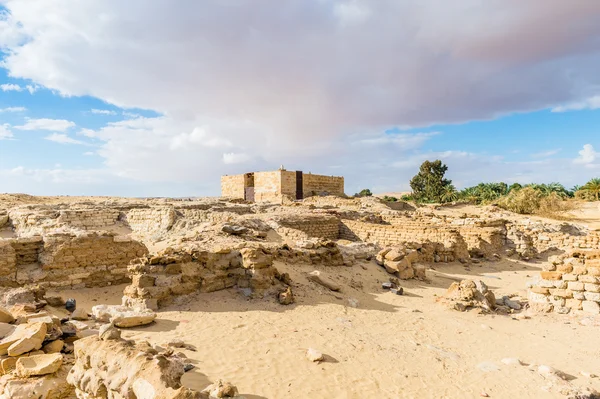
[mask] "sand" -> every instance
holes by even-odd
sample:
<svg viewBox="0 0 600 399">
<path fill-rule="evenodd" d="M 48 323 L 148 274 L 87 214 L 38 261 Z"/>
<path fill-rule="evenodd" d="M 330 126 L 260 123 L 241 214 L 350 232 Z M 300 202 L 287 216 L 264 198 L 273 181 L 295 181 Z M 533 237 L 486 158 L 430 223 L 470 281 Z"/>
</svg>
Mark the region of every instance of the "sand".
<svg viewBox="0 0 600 399">
<path fill-rule="evenodd" d="M 174 305 L 161 310 L 154 325 L 125 330 L 124 337 L 160 344 L 176 338 L 196 347 L 198 351 L 182 350 L 197 367 L 184 376 L 184 385 L 200 389 L 219 378 L 233 382 L 246 398 L 474 398 L 486 394 L 493 398 L 564 398 L 556 384 L 526 367 L 531 363 L 549 365 L 573 377 L 568 384 L 600 388 L 600 380 L 582 377 L 582 371 L 600 374 L 598 345 L 589 345 L 599 340 L 600 318 L 551 314 L 534 316 L 527 320 L 513 320 L 510 316 L 480 315 L 473 311 L 462 313 L 449 309 L 436 302 L 436 297 L 443 294 L 452 281 L 468 277 L 482 279 L 499 296 L 517 291 L 525 296 L 525 280 L 539 270 L 538 265 L 505 260 L 499 262 L 471 265 L 469 270 L 460 264 L 436 264 L 435 270 L 428 270 L 431 282 L 402 281 L 406 294 L 399 297 L 382 289 L 380 284 L 390 277 L 373 262 L 349 267 L 323 267 L 277 264 L 278 270 L 291 274 L 296 300 L 294 305 L 282 306 L 269 299 L 247 299 L 235 290 L 194 295 L 181 305 Z M 123 286 L 60 293 L 76 298 L 80 307 L 89 307 L 99 303 L 118 303 Z M 333 293 L 307 280 L 304 275 L 316 268 L 343 286 L 342 293 Z M 310 362 L 305 358 L 305 350 L 312 347 L 326 354 L 325 361 L 319 364 Z M 526 366 L 504 365 L 501 359 L 518 357 Z M 357 309 L 349 306 L 349 299 L 359 300 Z"/>
</svg>

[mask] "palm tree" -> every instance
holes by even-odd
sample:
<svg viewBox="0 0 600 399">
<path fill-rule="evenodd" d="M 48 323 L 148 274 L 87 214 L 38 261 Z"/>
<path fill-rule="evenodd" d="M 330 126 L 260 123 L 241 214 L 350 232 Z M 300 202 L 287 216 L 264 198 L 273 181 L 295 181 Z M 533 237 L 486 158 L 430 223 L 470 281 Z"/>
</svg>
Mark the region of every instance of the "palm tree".
<svg viewBox="0 0 600 399">
<path fill-rule="evenodd" d="M 596 198 L 596 202 L 600 200 L 600 178 L 594 178 L 584 185 L 582 189 L 585 190 Z"/>
<path fill-rule="evenodd" d="M 441 196 L 441 202 L 445 203 L 448 202 L 453 202 L 458 200 L 459 198 L 459 193 L 457 192 L 455 187 L 451 184 L 444 187 L 444 190 Z"/>
</svg>

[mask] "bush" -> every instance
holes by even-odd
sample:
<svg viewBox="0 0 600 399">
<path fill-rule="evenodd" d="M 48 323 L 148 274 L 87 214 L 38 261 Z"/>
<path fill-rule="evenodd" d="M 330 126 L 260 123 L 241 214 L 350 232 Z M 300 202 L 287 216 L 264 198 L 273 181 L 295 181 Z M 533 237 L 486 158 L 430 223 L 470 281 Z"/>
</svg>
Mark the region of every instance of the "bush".
<svg viewBox="0 0 600 399">
<path fill-rule="evenodd" d="M 415 199 L 414 195 L 410 194 L 405 195 L 401 196 L 401 200 L 404 201 L 408 202 L 415 201 Z"/>
<path fill-rule="evenodd" d="M 391 202 L 397 202 L 398 200 L 398 198 L 391 196 L 389 196 L 385 195 L 382 199 L 384 200 L 382 201 Z"/>
<path fill-rule="evenodd" d="M 356 197 L 368 197 L 372 196 L 372 193 L 370 189 L 364 189 L 354 195 Z"/>
<path fill-rule="evenodd" d="M 538 214 L 546 216 L 556 216 L 571 209 L 570 203 L 566 201 L 564 196 L 557 192 L 546 193 L 542 190 L 531 187 L 525 187 L 521 189 L 512 191 L 507 195 L 501 198 L 496 204 L 502 208 L 520 214 Z"/>
</svg>

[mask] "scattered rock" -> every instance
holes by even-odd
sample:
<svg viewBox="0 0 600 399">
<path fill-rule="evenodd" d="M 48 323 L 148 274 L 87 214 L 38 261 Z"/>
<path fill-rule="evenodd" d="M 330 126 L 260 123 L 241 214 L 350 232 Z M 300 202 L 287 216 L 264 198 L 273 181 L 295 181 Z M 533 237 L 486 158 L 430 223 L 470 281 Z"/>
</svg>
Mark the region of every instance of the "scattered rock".
<svg viewBox="0 0 600 399">
<path fill-rule="evenodd" d="M 396 295 L 403 295 L 404 293 L 404 289 L 402 287 L 398 287 L 397 289 L 394 288 L 390 289 L 390 292 Z"/>
<path fill-rule="evenodd" d="M 195 368 L 195 366 L 194 365 L 190 363 L 186 363 L 184 366 L 184 372 L 187 372 Z"/>
<path fill-rule="evenodd" d="M 321 272 L 317 271 L 312 271 L 314 272 L 309 273 L 307 277 L 309 280 L 321 285 L 326 288 L 327 288 L 332 291 L 337 292 L 341 290 L 341 289 L 337 284 L 330 280 L 322 276 L 321 277 Z"/>
<path fill-rule="evenodd" d="M 358 308 L 359 306 L 359 301 L 357 299 L 353 298 L 349 298 L 348 301 L 348 306 L 352 307 L 353 308 Z"/>
<path fill-rule="evenodd" d="M 47 332 L 47 328 L 45 323 L 36 323 L 32 324 L 23 324 L 18 326 L 12 334 L 0 341 L 0 355 L 17 356 L 30 351 L 40 349 Z"/>
<path fill-rule="evenodd" d="M 175 339 L 170 341 L 166 344 L 168 346 L 166 347 L 179 348 L 184 348 L 186 345 L 184 341 L 183 340 Z"/>
<path fill-rule="evenodd" d="M 247 233 L 248 229 L 244 227 L 235 225 L 233 225 L 226 224 L 222 226 L 221 230 L 226 233 L 232 235 L 242 235 Z"/>
<path fill-rule="evenodd" d="M 501 360 L 502 363 L 506 365 L 522 365 L 522 362 L 517 358 L 505 358 Z"/>
<path fill-rule="evenodd" d="M 461 311 L 471 308 L 478 308 L 486 312 L 494 311 L 496 302 L 494 294 L 489 290 L 486 284 L 481 281 L 475 282 L 471 280 L 463 280 L 459 283 L 457 282 L 453 282 L 441 300 L 449 304 L 451 308 Z"/>
<path fill-rule="evenodd" d="M 58 296 L 49 296 L 51 297 L 46 297 L 44 298 L 49 306 L 56 307 L 61 307 L 65 305 L 65 301 L 62 297 Z"/>
<path fill-rule="evenodd" d="M 64 346 L 64 341 L 60 340 L 56 340 L 47 344 L 42 347 L 43 352 L 47 354 L 57 353 L 61 352 Z"/>
<path fill-rule="evenodd" d="M 294 303 L 294 298 L 293 293 L 290 286 L 284 291 L 279 293 L 278 296 L 278 302 L 282 305 L 289 305 L 293 303 Z"/>
<path fill-rule="evenodd" d="M 522 308 L 521 304 L 519 302 L 512 300 L 507 296 L 503 296 L 502 299 L 503 304 L 511 309 L 516 310 L 521 310 Z"/>
<path fill-rule="evenodd" d="M 395 287 L 391 282 L 386 282 L 382 283 L 382 285 L 383 290 L 384 289 L 388 289 L 387 290 L 391 289 Z"/>
<path fill-rule="evenodd" d="M 89 316 L 88 312 L 84 309 L 77 309 L 71 313 L 71 319 L 81 321 L 89 320 Z"/>
<path fill-rule="evenodd" d="M 599 377 L 595 374 L 589 372 L 583 371 L 581 371 L 580 374 L 585 377 L 588 378 L 593 379 L 591 378 L 596 378 Z"/>
<path fill-rule="evenodd" d="M 110 324 L 106 324 L 100 327 L 98 334 L 99 338 L 104 341 L 113 340 L 119 340 L 121 337 L 121 332 L 119 329 L 115 328 L 113 324 L 112 323 Z"/>
<path fill-rule="evenodd" d="M 217 380 L 215 383 L 210 385 L 203 390 L 202 393 L 208 394 L 210 398 L 217 398 L 236 397 L 238 392 L 237 387 L 230 383 L 221 380 Z"/>
<path fill-rule="evenodd" d="M 324 355 L 320 352 L 317 350 L 313 348 L 309 348 L 306 353 L 306 358 L 311 361 L 314 362 L 319 362 L 324 360 Z"/>
<path fill-rule="evenodd" d="M 38 376 L 55 373 L 61 367 L 63 360 L 62 354 L 58 353 L 52 354 L 44 354 L 18 358 L 16 365 L 16 371 L 18 376 L 24 378 L 34 376 Z"/>
<path fill-rule="evenodd" d="M 96 321 L 113 323 L 116 327 L 125 328 L 149 324 L 153 322 L 156 317 L 156 313 L 148 309 L 136 309 L 118 305 L 97 305 L 92 308 L 92 314 Z"/>
</svg>

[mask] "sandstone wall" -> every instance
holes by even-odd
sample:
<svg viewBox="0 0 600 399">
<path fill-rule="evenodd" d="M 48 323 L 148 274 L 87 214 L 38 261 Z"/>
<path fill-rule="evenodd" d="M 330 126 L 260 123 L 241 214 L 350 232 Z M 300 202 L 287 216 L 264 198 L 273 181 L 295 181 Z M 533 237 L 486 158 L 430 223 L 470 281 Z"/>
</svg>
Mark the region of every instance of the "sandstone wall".
<svg viewBox="0 0 600 399">
<path fill-rule="evenodd" d="M 532 286 L 529 291 L 529 302 L 534 309 L 548 312 L 553 310 L 560 313 L 567 313 L 574 310 L 581 310 L 594 314 L 600 314 L 600 251 L 575 251 L 567 255 L 550 257 L 549 264 L 545 266 L 545 270 L 541 272 L 539 278 Z"/>
<path fill-rule="evenodd" d="M 57 220 L 58 224 L 67 225 L 87 230 L 99 230 L 113 225 L 117 223 L 120 213 L 118 210 L 98 207 L 94 209 L 83 209 L 61 210 Z"/>
<path fill-rule="evenodd" d="M 272 266 L 273 257 L 269 252 L 259 248 L 244 248 L 240 250 L 225 248 L 215 252 L 203 251 L 182 252 L 138 259 L 135 263 L 129 266 L 129 271 L 133 281 L 124 291 L 123 304 L 129 306 L 139 306 L 156 309 L 170 303 L 175 297 L 196 292 L 211 292 L 231 288 L 235 286 L 242 289 L 247 289 L 251 292 L 263 294 L 271 292 L 275 294 L 282 289 L 277 270 Z"/>
<path fill-rule="evenodd" d="M 371 223 L 347 219 L 342 219 L 340 227 L 340 238 L 355 241 L 362 241 L 376 243 L 381 246 L 394 246 L 409 243 L 418 243 L 427 242 L 438 243 L 445 248 L 445 259 L 440 259 L 443 261 L 450 261 L 469 258 L 468 248 L 466 243 L 463 238 L 457 230 L 448 227 L 424 225 L 421 223 L 406 223 L 402 226 L 386 224 Z M 448 253 L 454 254 L 451 259 Z"/>
<path fill-rule="evenodd" d="M 296 171 L 280 171 L 281 175 L 281 194 L 295 200 L 296 198 L 297 181 L 296 176 Z"/>
<path fill-rule="evenodd" d="M 314 195 L 318 195 L 321 193 L 326 193 L 333 195 L 344 196 L 344 178 L 332 176 L 316 175 L 308 173 L 303 173 L 303 194 L 305 198 Z"/>
<path fill-rule="evenodd" d="M 134 233 L 143 235 L 154 234 L 167 231 L 174 225 L 176 218 L 176 213 L 173 206 L 156 206 L 152 207 L 133 209 L 126 213 L 126 221 Z"/>
<path fill-rule="evenodd" d="M 224 197 L 245 199 L 245 177 L 244 173 L 239 175 L 231 175 L 221 176 L 221 196 Z"/>
<path fill-rule="evenodd" d="M 131 260 L 144 255 L 148 252 L 145 245 L 127 238 L 116 237 L 108 234 L 100 234 L 88 233 L 80 236 L 64 234 L 24 239 L 15 239 L 3 240 L 0 245 L 0 286 L 14 286 L 30 284 L 39 284 L 46 287 L 71 288 L 112 285 L 128 282 L 127 267 Z"/>
<path fill-rule="evenodd" d="M 302 217 L 288 218 L 283 218 L 278 220 L 276 230 L 278 233 L 286 238 L 294 240 L 303 240 L 309 238 L 322 238 L 330 240 L 334 240 L 339 238 L 340 224 L 339 220 L 336 216 L 324 215 L 312 216 L 314 215 L 303 215 Z"/>
<path fill-rule="evenodd" d="M 255 202 L 281 202 L 282 198 L 281 193 L 281 171 L 273 171 L 269 172 L 254 172 L 255 196 Z"/>
</svg>

